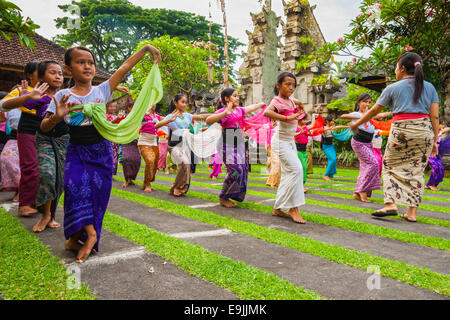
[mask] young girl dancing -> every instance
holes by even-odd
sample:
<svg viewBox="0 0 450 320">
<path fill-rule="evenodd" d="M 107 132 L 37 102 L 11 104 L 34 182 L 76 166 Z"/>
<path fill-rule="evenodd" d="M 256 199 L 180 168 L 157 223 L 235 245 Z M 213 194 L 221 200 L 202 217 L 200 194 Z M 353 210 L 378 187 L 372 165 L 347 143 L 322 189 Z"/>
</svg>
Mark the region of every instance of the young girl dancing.
<svg viewBox="0 0 450 320">
<path fill-rule="evenodd" d="M 176 178 L 169 192 L 168 193 L 177 197 L 185 195 L 190 187 L 191 167 L 190 152 L 188 155 L 181 147 L 181 143 L 184 130 L 188 130 L 193 120 L 201 120 L 206 118 L 210 114 L 194 115 L 185 112 L 187 108 L 187 97 L 183 94 L 176 94 L 171 103 L 170 110 L 171 114 L 167 115 L 164 120 L 169 122 L 168 125 L 170 129 L 169 142 L 169 151 L 173 161 L 178 165 L 178 170 Z M 170 121 L 172 117 L 176 117 L 174 121 Z"/>
<path fill-rule="evenodd" d="M 302 165 L 303 173 L 303 184 L 305 184 L 307 179 L 308 159 L 307 147 L 308 141 L 308 130 L 310 130 L 314 127 L 317 115 L 318 114 L 313 114 L 313 119 L 310 125 L 307 125 L 307 121 L 308 121 L 306 113 L 302 113 L 299 117 L 298 124 L 294 138 L 296 143 L 297 151 L 297 155 Z M 303 192 L 308 192 L 305 188 Z"/>
<path fill-rule="evenodd" d="M 155 64 L 160 62 L 160 52 L 148 44 L 127 60 L 109 79 L 98 86 L 92 86 L 92 81 L 95 75 L 96 65 L 94 56 L 89 49 L 82 47 L 75 47 L 66 51 L 65 58 L 65 70 L 72 75 L 75 84 L 72 88 L 59 91 L 48 108 L 47 123 L 43 131 L 49 131 L 63 119 L 70 127 L 70 139 L 67 148 L 64 178 L 64 229 L 66 240 L 66 250 L 78 250 L 77 263 L 83 263 L 94 250 L 98 251 L 103 219 L 109 199 L 112 186 L 113 163 L 111 145 L 109 141 L 103 138 L 92 124 L 92 120 L 81 112 L 82 108 L 70 110 L 69 103 L 73 105 L 82 105 L 90 102 L 106 104 L 114 90 L 128 72 L 149 52 L 153 55 Z M 85 242 L 81 247 L 79 241 Z"/>
<path fill-rule="evenodd" d="M 0 158 L 1 182 L 1 187 L 2 191 L 14 191 L 15 193 L 13 200 L 14 202 L 18 202 L 18 194 L 20 178 L 21 174 L 20 175 L 19 153 L 17 145 L 17 129 L 21 114 L 20 109 L 13 109 L 5 114 L 7 122 L 8 120 L 11 131 L 6 137 L 7 141 L 1 153 Z"/>
<path fill-rule="evenodd" d="M 34 215 L 38 212 L 34 207 L 39 184 L 39 177 L 36 148 L 35 147 L 35 135 L 42 119 L 36 116 L 36 111 L 27 109 L 23 107 L 19 108 L 22 112 L 17 131 L 17 142 L 19 151 L 19 155 L 21 175 L 19 187 L 19 205 L 18 214 L 27 217 Z M 25 90 L 25 85 L 10 92 L 3 100 L 3 108 L 7 111 L 18 106 L 10 107 L 6 106 L 11 102 L 11 98 L 17 97 L 33 90 L 38 81 L 37 76 L 37 70 L 38 62 L 29 62 L 25 68 L 25 75 L 28 83 Z"/>
<path fill-rule="evenodd" d="M 241 202 L 244 200 L 247 188 L 248 170 L 248 164 L 246 160 L 246 154 L 244 136 L 243 130 L 244 126 L 244 120 L 247 114 L 255 111 L 264 106 L 264 103 L 261 103 L 244 107 L 239 107 L 239 96 L 237 91 L 233 88 L 227 88 L 222 91 L 218 106 L 218 110 L 212 115 L 206 119 L 206 124 L 211 125 L 217 122 L 221 125 L 223 131 L 222 138 L 223 136 L 222 146 L 223 154 L 221 158 L 227 169 L 227 174 L 219 197 L 221 205 L 228 207 L 234 207 L 237 205 L 229 199 Z"/>
<path fill-rule="evenodd" d="M 366 121 L 365 123 L 359 125 L 358 129 L 351 141 L 352 148 L 359 158 L 360 168 L 360 172 L 358 176 L 357 182 L 353 196 L 354 199 L 364 202 L 371 202 L 367 197 L 371 197 L 372 191 L 380 189 L 381 185 L 380 177 L 379 173 L 378 162 L 374 154 L 372 141 L 375 130 L 375 127 L 370 122 Z M 349 114 L 342 115 L 341 118 L 346 119 L 350 119 L 354 122 L 362 117 L 369 112 L 372 101 L 371 96 L 367 93 L 361 93 L 358 97 L 355 107 L 355 111 Z M 388 117 L 391 113 L 378 114 L 377 118 Z"/>
<path fill-rule="evenodd" d="M 156 104 L 148 110 L 148 111 L 144 117 L 141 128 L 138 144 L 140 153 L 146 164 L 145 167 L 145 171 L 144 182 L 141 189 L 148 193 L 152 192 L 151 183 L 154 182 L 157 170 L 159 158 L 159 152 L 157 138 L 157 129 L 168 124 L 169 123 L 174 121 L 179 114 L 173 114 L 171 119 L 160 121 L 161 117 L 155 113 Z"/>
<path fill-rule="evenodd" d="M 275 131 L 271 141 L 272 151 L 278 155 L 281 165 L 281 181 L 277 193 L 272 216 L 290 216 L 294 222 L 303 224 L 307 222 L 302 217 L 299 211 L 298 207 L 305 204 L 305 199 L 303 185 L 303 170 L 302 165 L 298 157 L 294 139 L 298 123 L 298 119 L 303 112 L 296 107 L 298 106 L 303 109 L 302 103 L 291 98 L 296 88 L 296 79 L 294 75 L 288 72 L 283 72 L 278 77 L 275 89 L 275 96 L 267 109 L 265 110 L 264 115 L 272 119 L 279 121 L 279 129 Z M 286 214 L 282 211 L 288 211 L 289 215 Z"/>
<path fill-rule="evenodd" d="M 335 126 L 334 119 L 332 115 L 328 115 L 325 120 L 324 133 L 323 131 L 321 147 L 326 156 L 328 161 L 327 166 L 324 177 L 324 180 L 331 181 L 337 172 L 336 163 L 336 152 L 335 147 L 333 142 L 333 138 L 332 131 L 344 128 L 348 128 L 348 126 Z"/>
<path fill-rule="evenodd" d="M 439 98 L 436 90 L 432 84 L 424 80 L 424 75 L 422 67 L 422 58 L 414 52 L 408 52 L 403 54 L 398 58 L 395 71 L 397 81 L 385 88 L 374 107 L 355 123 L 350 124 L 351 129 L 355 131 L 357 127 L 375 117 L 388 105 L 394 116 L 384 156 L 382 173 L 385 207 L 372 213 L 373 216 L 380 216 L 397 215 L 397 204 L 407 205 L 409 210 L 401 217 L 410 222 L 415 222 L 418 208 L 423 196 L 425 181 L 425 169 L 429 157 L 437 155 L 438 149 L 437 145 L 439 126 Z"/>
</svg>

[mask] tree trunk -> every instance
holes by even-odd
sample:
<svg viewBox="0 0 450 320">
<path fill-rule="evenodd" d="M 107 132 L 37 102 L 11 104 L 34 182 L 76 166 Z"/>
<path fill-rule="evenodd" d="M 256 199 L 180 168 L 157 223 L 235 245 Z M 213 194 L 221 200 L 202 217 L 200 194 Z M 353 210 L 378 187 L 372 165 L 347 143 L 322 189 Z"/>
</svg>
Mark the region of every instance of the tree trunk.
<svg viewBox="0 0 450 320">
<path fill-rule="evenodd" d="M 226 59 L 226 66 L 224 76 L 224 84 L 225 88 L 226 88 L 230 87 L 229 79 L 229 62 L 228 47 L 228 43 L 227 24 L 226 17 L 225 0 L 220 0 L 222 12 L 223 14 L 223 23 L 225 35 L 224 42 L 225 45 L 224 52 Z"/>
</svg>

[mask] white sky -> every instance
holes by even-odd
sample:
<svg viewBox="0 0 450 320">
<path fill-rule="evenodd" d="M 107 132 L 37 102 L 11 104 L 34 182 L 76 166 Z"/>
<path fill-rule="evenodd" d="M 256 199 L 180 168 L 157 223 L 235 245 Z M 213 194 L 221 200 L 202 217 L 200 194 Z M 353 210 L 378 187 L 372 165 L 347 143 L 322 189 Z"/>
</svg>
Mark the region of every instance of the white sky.
<svg viewBox="0 0 450 320">
<path fill-rule="evenodd" d="M 350 22 L 359 12 L 360 0 L 309 0 L 311 5 L 317 5 L 314 13 L 324 36 L 326 41 L 331 42 L 335 41 L 350 29 L 348 27 Z M 57 6 L 63 4 L 70 4 L 71 0 L 9 0 L 19 6 L 22 10 L 23 15 L 30 18 L 41 27 L 37 32 L 48 39 L 52 39 L 56 35 L 64 32 L 62 29 L 56 29 L 54 19 L 62 17 L 64 13 Z M 247 49 L 248 39 L 245 30 L 253 31 L 253 25 L 251 19 L 250 12 L 255 13 L 261 11 L 261 6 L 257 0 L 227 0 L 226 4 L 228 29 L 229 35 L 238 39 L 246 45 L 240 48 L 238 53 Z M 146 8 L 163 8 L 191 12 L 208 18 L 209 4 L 209 0 L 130 0 L 131 3 Z M 211 0 L 212 6 L 212 21 L 222 25 L 222 14 L 217 0 Z M 281 0 L 272 0 L 272 9 L 284 20 L 283 6 Z M 234 69 L 238 69 L 243 60 L 238 58 Z"/>
</svg>

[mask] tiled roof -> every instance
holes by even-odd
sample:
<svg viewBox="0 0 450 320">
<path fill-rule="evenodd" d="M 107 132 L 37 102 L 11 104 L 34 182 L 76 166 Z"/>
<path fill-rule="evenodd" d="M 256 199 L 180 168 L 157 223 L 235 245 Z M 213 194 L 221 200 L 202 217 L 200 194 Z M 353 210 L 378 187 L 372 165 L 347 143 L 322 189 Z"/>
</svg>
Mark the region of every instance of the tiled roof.
<svg viewBox="0 0 450 320">
<path fill-rule="evenodd" d="M 64 54 L 66 50 L 65 48 L 37 34 L 31 37 L 36 41 L 36 46 L 34 50 L 29 49 L 21 46 L 17 36 L 15 36 L 9 41 L 0 35 L 0 68 L 11 68 L 23 71 L 25 66 L 28 62 L 35 61 L 54 60 L 58 62 L 63 66 L 64 64 Z M 93 80 L 106 80 L 110 78 L 111 74 L 102 68 L 98 67 L 96 69 L 96 78 Z"/>
</svg>

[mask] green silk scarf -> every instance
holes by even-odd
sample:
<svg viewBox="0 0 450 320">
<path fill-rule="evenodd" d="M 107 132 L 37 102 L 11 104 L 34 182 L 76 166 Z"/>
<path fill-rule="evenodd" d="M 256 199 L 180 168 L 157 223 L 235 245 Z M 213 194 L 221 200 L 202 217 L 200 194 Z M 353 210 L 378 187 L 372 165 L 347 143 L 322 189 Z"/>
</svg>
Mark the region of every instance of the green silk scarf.
<svg viewBox="0 0 450 320">
<path fill-rule="evenodd" d="M 83 105 L 83 114 L 91 118 L 94 125 L 98 132 L 106 139 L 117 144 L 126 144 L 138 138 L 143 119 L 149 108 L 159 102 L 163 96 L 163 91 L 161 77 L 158 64 L 154 64 L 139 94 L 131 112 L 127 116 L 124 120 L 117 124 L 107 121 L 106 116 L 106 108 L 105 104 L 89 103 Z M 80 110 L 80 105 L 73 107 Z"/>
</svg>

